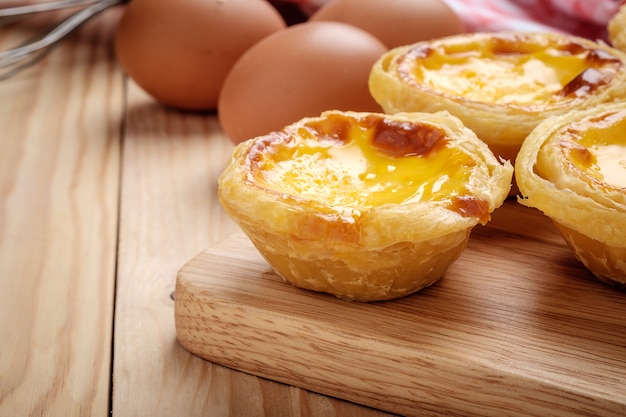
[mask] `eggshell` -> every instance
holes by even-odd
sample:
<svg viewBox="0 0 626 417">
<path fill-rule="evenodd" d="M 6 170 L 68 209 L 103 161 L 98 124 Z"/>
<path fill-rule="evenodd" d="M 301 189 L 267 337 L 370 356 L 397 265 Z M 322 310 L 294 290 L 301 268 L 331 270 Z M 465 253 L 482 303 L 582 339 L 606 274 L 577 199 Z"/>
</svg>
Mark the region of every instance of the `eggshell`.
<svg viewBox="0 0 626 417">
<path fill-rule="evenodd" d="M 369 32 L 378 38 L 389 48 L 411 44 L 419 41 L 462 33 L 466 30 L 461 20 L 443 0 L 332 0 L 324 5 L 310 17 L 310 21 L 336 21 L 353 25 Z"/>
<path fill-rule="evenodd" d="M 215 109 L 220 89 L 226 76 L 235 62 L 245 51 L 262 38 L 286 27 L 284 19 L 272 5 L 263 0 L 132 0 L 127 6 L 116 30 L 115 49 L 120 64 L 130 77 L 149 94 L 162 103 L 184 109 Z"/>
<path fill-rule="evenodd" d="M 358 28 L 338 22 L 306 22 L 291 26 L 264 39 L 248 50 L 233 67 L 224 83 L 218 104 L 218 115 L 223 131 L 235 143 L 280 129 L 304 117 L 315 116 L 327 110 L 381 111 L 380 107 L 371 97 L 368 87 L 369 72 L 375 61 L 387 51 L 386 47 L 372 35 Z"/>
</svg>

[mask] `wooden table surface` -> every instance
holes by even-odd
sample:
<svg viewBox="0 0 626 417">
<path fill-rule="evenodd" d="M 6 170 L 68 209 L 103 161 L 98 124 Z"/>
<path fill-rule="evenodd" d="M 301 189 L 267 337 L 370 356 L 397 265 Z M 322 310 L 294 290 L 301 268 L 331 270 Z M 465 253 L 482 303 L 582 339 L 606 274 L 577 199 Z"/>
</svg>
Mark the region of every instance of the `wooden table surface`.
<svg viewBox="0 0 626 417">
<path fill-rule="evenodd" d="M 111 39 L 122 9 L 111 9 L 83 26 L 39 62 L 0 81 L 0 361 L 0 416 L 313 416 L 380 416 L 388 414 L 221 367 L 190 354 L 178 344 L 175 335 L 173 294 L 177 271 L 192 257 L 234 232 L 235 226 L 222 211 L 216 199 L 216 179 L 233 147 L 220 131 L 214 114 L 191 114 L 161 107 L 125 77 L 114 57 Z M 0 28 L 0 49 L 12 47 L 57 18 L 52 14 Z"/>
</svg>

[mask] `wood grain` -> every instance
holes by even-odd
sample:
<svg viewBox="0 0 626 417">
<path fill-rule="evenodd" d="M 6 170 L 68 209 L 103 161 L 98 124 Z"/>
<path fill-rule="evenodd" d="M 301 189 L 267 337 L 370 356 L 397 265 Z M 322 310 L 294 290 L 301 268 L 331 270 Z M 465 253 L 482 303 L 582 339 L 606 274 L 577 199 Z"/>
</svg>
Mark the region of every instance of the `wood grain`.
<svg viewBox="0 0 626 417">
<path fill-rule="evenodd" d="M 108 416 L 116 240 L 120 138 L 119 134 L 122 109 L 122 73 L 111 65 L 110 35 L 116 12 L 112 11 L 85 26 L 37 64 L 0 82 L 0 264 L 0 416 Z M 17 26 L 3 33 L 2 49 L 13 45 L 16 39 L 38 28 Z"/>
<path fill-rule="evenodd" d="M 282 359 L 280 372 L 294 380 L 295 387 L 264 378 L 259 353 L 263 339 L 254 340 L 243 350 L 235 349 L 238 359 L 221 365 L 206 361 L 184 349 L 176 339 L 173 292 L 180 267 L 208 247 L 214 246 L 211 271 L 232 271 L 233 265 L 259 266 L 266 289 L 251 297 L 279 307 L 272 321 L 293 313 L 275 295 L 296 296 L 303 317 L 316 325 L 305 330 L 290 320 L 302 336 L 289 342 L 338 359 L 351 350 L 372 351 L 381 346 L 399 353 L 403 345 L 389 342 L 397 336 L 396 324 L 420 314 L 425 317 L 404 338 L 409 341 L 421 336 L 421 364 L 433 360 L 432 354 L 447 351 L 447 360 L 429 371 L 440 385 L 404 379 L 410 390 L 423 385 L 427 401 L 417 392 L 413 406 L 435 413 L 463 405 L 468 393 L 454 390 L 434 371 L 458 362 L 463 370 L 470 362 L 480 376 L 496 365 L 497 371 L 468 388 L 480 393 L 505 382 L 516 372 L 523 390 L 536 379 L 555 380 L 540 386 L 550 392 L 563 385 L 564 405 L 580 399 L 578 413 L 613 412 L 624 404 L 613 398 L 617 385 L 622 386 L 624 335 L 623 304 L 618 312 L 588 308 L 586 303 L 603 304 L 610 291 L 589 279 L 562 249 L 561 242 L 550 228 L 534 230 L 516 225 L 512 234 L 503 222 L 494 222 L 488 230 L 503 230 L 505 246 L 516 254 L 521 270 L 537 268 L 535 244 L 520 246 L 518 242 L 538 238 L 547 255 L 557 259 L 546 283 L 531 277 L 507 275 L 502 282 L 489 277 L 493 252 L 487 234 L 475 249 L 484 252 L 483 262 L 475 264 L 473 278 L 485 281 L 482 287 L 457 288 L 451 275 L 417 299 L 426 300 L 416 307 L 407 300 L 399 302 L 408 308 L 402 312 L 381 304 L 363 315 L 356 332 L 343 330 L 343 317 L 331 324 L 330 344 L 312 342 L 332 310 L 308 310 L 314 298 L 276 280 L 243 240 L 223 241 L 238 229 L 226 218 L 216 199 L 215 181 L 233 147 L 220 131 L 214 114 L 191 114 L 161 107 L 124 76 L 113 55 L 112 36 L 121 10 L 109 11 L 86 25 L 38 63 L 0 82 L 0 375 L 0 416 L 224 416 L 383 417 L 389 413 L 336 398 L 342 397 L 384 408 L 386 396 L 371 401 L 350 393 L 350 383 L 328 384 L 326 371 L 305 379 L 288 359 Z M 56 14 L 0 29 L 0 49 L 14 46 L 57 19 Z M 259 325 L 244 308 L 232 314 L 231 329 L 252 329 Z M 249 285 L 259 282 L 255 274 L 250 282 L 232 281 L 222 294 L 250 297 Z M 358 339 L 383 312 L 385 331 L 370 343 Z M 298 388 L 319 380 L 329 385 L 328 396 Z M 438 290 L 459 309 L 445 313 L 437 310 Z M 471 323 L 479 329 L 472 333 L 461 325 L 468 309 L 478 312 Z M 488 411 L 511 403 L 505 394 L 491 401 Z M 382 387 L 392 387 L 403 373 L 389 373 Z M 545 342 L 563 345 L 560 356 L 543 347 Z M 357 306 L 332 301 L 339 311 L 349 313 Z M 559 375 L 553 371 L 567 365 L 582 372 Z M 379 372 L 373 369 L 361 388 L 380 379 Z M 477 290 L 486 287 L 497 287 L 497 299 Z M 290 345 L 280 343 L 264 347 L 271 351 L 283 351 Z M 494 334 L 494 347 L 483 350 L 481 343 Z M 235 370 L 251 363 L 252 374 Z M 466 351 L 469 362 L 459 360 L 459 350 Z M 443 323 L 435 333 L 426 325 Z M 271 321 L 263 321 L 266 330 L 272 332 Z M 403 353 L 413 359 L 415 348 Z M 405 375 L 417 366 L 409 363 Z M 549 401 L 536 409 L 549 409 Z M 576 286 L 563 274 L 571 274 Z M 206 273 L 207 263 L 197 273 Z M 223 337 L 238 337 L 236 331 Z"/>
<path fill-rule="evenodd" d="M 199 356 L 245 372 L 404 415 L 561 416 L 601 415 L 622 417 L 626 412 L 626 295 L 594 280 L 573 257 L 550 222 L 538 212 L 509 201 L 495 213 L 491 224 L 474 230 L 468 249 L 437 285 L 401 300 L 368 304 L 344 302 L 333 297 L 293 288 L 275 276 L 241 232 L 197 256 L 181 269 L 177 279 L 176 316 L 177 335 L 182 345 Z"/>
<path fill-rule="evenodd" d="M 172 294 L 175 286 L 176 275 L 181 266 L 198 253 L 233 233 L 237 228 L 226 216 L 217 200 L 216 181 L 234 146 L 222 135 L 215 115 L 187 113 L 165 108 L 157 104 L 129 80 L 127 113 L 123 155 L 120 227 L 113 378 L 113 415 L 154 417 L 175 415 L 194 416 L 379 416 L 383 413 L 345 402 L 328 398 L 221 367 L 202 360 L 182 348 L 176 340 Z"/>
</svg>

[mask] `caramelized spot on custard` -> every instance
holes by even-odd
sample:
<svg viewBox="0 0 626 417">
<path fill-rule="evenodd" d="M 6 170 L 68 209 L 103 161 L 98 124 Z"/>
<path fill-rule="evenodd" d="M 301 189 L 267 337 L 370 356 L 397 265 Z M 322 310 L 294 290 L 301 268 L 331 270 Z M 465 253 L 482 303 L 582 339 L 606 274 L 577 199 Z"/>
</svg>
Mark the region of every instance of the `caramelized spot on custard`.
<svg viewBox="0 0 626 417">
<path fill-rule="evenodd" d="M 559 49 L 570 54 L 571 55 L 578 55 L 587 51 L 588 51 L 588 48 L 581 44 L 577 42 L 567 42 L 563 44 L 561 44 Z"/>
<path fill-rule="evenodd" d="M 501 34 L 491 38 L 490 48 L 492 53 L 496 55 L 516 55 L 530 53 L 534 52 L 538 49 L 536 45 L 530 43 L 528 37 L 522 34 Z"/>
<path fill-rule="evenodd" d="M 398 157 L 417 155 L 425 155 L 438 149 L 445 145 L 445 139 L 446 133 L 441 129 L 434 126 L 418 124 L 391 122 L 375 117 L 369 117 L 364 122 L 368 128 L 373 130 L 372 143 L 373 147 L 391 156 Z"/>
<path fill-rule="evenodd" d="M 611 77 L 606 74 L 601 72 L 594 68 L 587 68 L 581 73 L 565 85 L 557 94 L 565 97 L 568 96 L 583 97 L 592 93 L 592 91 L 610 82 Z"/>
<path fill-rule="evenodd" d="M 595 163 L 595 159 L 592 153 L 585 147 L 576 142 L 570 141 L 561 141 L 560 146 L 568 151 L 570 157 L 581 166 L 587 168 L 591 166 Z"/>
<path fill-rule="evenodd" d="M 601 65 L 609 63 L 620 64 L 621 66 L 622 62 L 618 57 L 611 54 L 606 51 L 598 49 L 593 49 L 595 50 L 591 50 L 587 56 L 587 61 L 591 64 Z"/>
<path fill-rule="evenodd" d="M 307 125 L 309 127 L 315 131 L 315 135 L 321 138 L 327 139 L 331 139 L 342 142 L 348 141 L 351 129 L 354 123 L 355 122 L 336 114 L 332 114 L 323 119 Z"/>
<path fill-rule="evenodd" d="M 565 49 L 574 54 L 581 54 L 585 52 L 585 58 L 586 68 L 563 87 L 556 95 L 566 97 L 568 96 L 581 97 L 591 94 L 599 88 L 610 83 L 615 74 L 623 65 L 622 61 L 617 57 L 604 50 L 596 49 L 586 50 L 581 44 L 570 42 Z"/>
<path fill-rule="evenodd" d="M 488 202 L 469 195 L 460 195 L 452 197 L 450 204 L 450 210 L 454 211 L 465 217 L 471 217 L 478 218 L 480 223 L 484 225 L 490 220 L 489 207 Z"/>
<path fill-rule="evenodd" d="M 448 200 L 452 197 L 468 193 L 466 185 L 477 162 L 461 148 L 455 147 L 442 129 L 426 123 L 398 122 L 379 115 L 368 115 L 364 117 L 354 117 L 332 112 L 324 117 L 286 128 L 281 135 L 273 134 L 253 145 L 248 158 L 250 164 L 255 165 L 254 173 L 248 175 L 259 185 L 286 198 L 302 201 L 308 200 L 322 203 L 336 211 L 345 212 L 347 208 L 357 208 L 418 202 Z"/>
<path fill-rule="evenodd" d="M 558 106 L 573 100 L 578 100 L 611 83 L 617 73 L 623 70 L 624 63 L 617 57 L 606 51 L 558 37 L 545 38 L 527 34 L 500 34 L 487 37 L 469 37 L 456 43 L 443 40 L 413 48 L 397 61 L 397 74 L 406 84 L 465 101 L 488 102 L 504 106 L 512 106 L 538 111 L 545 107 Z"/>
<path fill-rule="evenodd" d="M 582 180 L 601 189 L 626 189 L 626 135 L 626 111 L 608 113 L 598 117 L 588 117 L 571 125 L 557 133 L 554 140 L 567 164 L 575 175 Z"/>
</svg>

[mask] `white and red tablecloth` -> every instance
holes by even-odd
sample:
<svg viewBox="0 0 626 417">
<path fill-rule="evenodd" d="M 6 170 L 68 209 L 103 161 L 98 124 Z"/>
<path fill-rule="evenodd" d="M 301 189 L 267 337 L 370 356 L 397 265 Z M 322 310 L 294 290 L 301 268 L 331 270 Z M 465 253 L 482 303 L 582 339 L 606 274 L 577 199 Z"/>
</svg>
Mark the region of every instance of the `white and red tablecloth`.
<svg viewBox="0 0 626 417">
<path fill-rule="evenodd" d="M 606 40 L 607 36 L 606 26 L 611 17 L 615 14 L 624 0 L 443 0 L 461 19 L 465 24 L 467 31 L 473 32 L 480 31 L 501 31 L 510 30 L 533 31 L 559 31 L 589 38 Z M 289 0 L 298 4 L 305 13 L 310 14 L 329 0 Z"/>
</svg>

